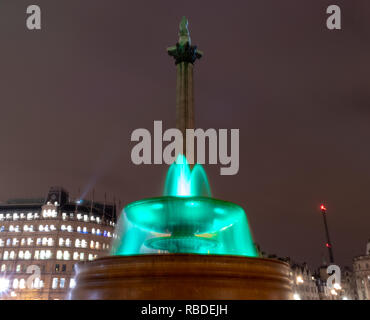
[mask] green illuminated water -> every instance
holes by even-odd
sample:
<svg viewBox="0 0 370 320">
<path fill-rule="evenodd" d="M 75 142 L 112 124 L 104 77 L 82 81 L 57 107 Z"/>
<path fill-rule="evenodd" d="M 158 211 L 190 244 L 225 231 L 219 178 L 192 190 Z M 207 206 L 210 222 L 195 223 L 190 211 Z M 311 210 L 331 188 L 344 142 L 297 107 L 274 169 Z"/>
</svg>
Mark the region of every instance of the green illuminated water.
<svg viewBox="0 0 370 320">
<path fill-rule="evenodd" d="M 242 208 L 234 203 L 212 198 L 207 176 L 202 166 L 197 163 L 191 171 L 184 156 L 180 155 L 175 163 L 170 166 L 167 174 L 163 197 L 144 199 L 131 203 L 124 208 L 121 217 L 118 222 L 117 229 L 118 237 L 114 240 L 111 255 L 131 255 L 153 253 L 182 253 L 239 255 L 256 257 L 257 253 L 250 231 L 246 214 Z"/>
</svg>

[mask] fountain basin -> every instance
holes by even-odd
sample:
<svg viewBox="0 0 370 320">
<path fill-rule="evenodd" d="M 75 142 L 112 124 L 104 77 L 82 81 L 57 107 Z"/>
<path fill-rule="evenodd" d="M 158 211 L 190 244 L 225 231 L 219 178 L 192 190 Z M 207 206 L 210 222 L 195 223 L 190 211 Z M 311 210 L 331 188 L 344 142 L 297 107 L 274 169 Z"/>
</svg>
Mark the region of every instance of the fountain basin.
<svg viewBox="0 0 370 320">
<path fill-rule="evenodd" d="M 265 300 L 292 299 L 291 283 L 289 276 L 290 269 L 288 264 L 274 259 L 254 258 L 235 256 L 201 255 L 193 254 L 167 254 L 160 255 L 115 256 L 95 260 L 82 267 L 77 275 L 77 286 L 71 291 L 71 299 L 100 299 L 113 300 L 117 299 L 158 300 L 213 300 L 258 299 Z"/>
</svg>

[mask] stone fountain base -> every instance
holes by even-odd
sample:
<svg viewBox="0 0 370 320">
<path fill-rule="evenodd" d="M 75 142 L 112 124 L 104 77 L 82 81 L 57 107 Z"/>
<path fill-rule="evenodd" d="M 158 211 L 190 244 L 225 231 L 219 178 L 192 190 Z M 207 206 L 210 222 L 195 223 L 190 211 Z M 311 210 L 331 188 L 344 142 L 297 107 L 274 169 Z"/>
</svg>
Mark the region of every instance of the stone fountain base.
<svg viewBox="0 0 370 320">
<path fill-rule="evenodd" d="M 77 275 L 77 285 L 71 293 L 71 299 L 94 299 L 111 300 L 115 299 L 160 300 L 223 300 L 260 299 L 264 300 L 277 299 L 291 299 L 292 295 L 288 264 L 277 260 L 234 256 L 201 255 L 185 254 L 165 254 L 160 255 L 114 256 L 98 259 L 84 266 Z"/>
</svg>

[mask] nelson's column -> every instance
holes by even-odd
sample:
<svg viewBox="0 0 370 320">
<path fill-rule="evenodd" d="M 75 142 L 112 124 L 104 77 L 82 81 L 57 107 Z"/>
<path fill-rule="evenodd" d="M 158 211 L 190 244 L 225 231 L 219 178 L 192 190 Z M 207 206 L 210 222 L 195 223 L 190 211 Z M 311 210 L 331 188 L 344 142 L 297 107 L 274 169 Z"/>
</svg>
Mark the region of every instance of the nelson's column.
<svg viewBox="0 0 370 320">
<path fill-rule="evenodd" d="M 196 60 L 201 58 L 203 54 L 201 51 L 197 50 L 197 46 L 191 44 L 191 40 L 188 28 L 188 20 L 183 16 L 179 28 L 179 40 L 176 45 L 167 49 L 168 54 L 174 58 L 177 69 L 176 102 L 176 125 L 183 135 L 183 154 L 186 155 L 186 129 L 194 129 L 194 107 L 193 84 L 193 65 Z"/>
<path fill-rule="evenodd" d="M 277 260 L 260 258 L 255 246 L 246 213 L 242 207 L 234 203 L 212 197 L 206 172 L 200 164 L 195 164 L 192 169 L 184 160 L 182 163 L 174 163 L 169 167 L 162 196 L 137 200 L 125 206 L 121 213 L 115 232 L 118 236 L 113 241 L 110 256 L 97 259 L 81 267 L 76 278 L 76 287 L 71 291 L 70 299 L 161 299 L 166 300 L 181 299 L 185 300 L 240 299 L 292 299 L 289 264 Z M 170 56 L 174 57 L 177 69 L 176 116 L 177 126 L 185 137 L 186 129 L 194 128 L 193 83 L 193 63 L 203 55 L 191 44 L 186 17 L 180 23 L 179 42 L 173 47 L 167 49 Z M 184 142 L 182 154 L 186 154 L 186 146 Z"/>
</svg>

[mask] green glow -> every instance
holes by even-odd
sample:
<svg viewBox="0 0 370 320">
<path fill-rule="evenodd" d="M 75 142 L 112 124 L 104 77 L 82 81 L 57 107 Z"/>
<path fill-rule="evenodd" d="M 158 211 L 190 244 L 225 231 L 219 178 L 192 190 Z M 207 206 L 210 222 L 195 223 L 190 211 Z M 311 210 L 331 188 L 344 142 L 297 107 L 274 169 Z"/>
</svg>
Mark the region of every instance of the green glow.
<svg viewBox="0 0 370 320">
<path fill-rule="evenodd" d="M 190 168 L 184 155 L 179 155 L 175 163 L 171 165 L 168 171 L 165 184 L 164 195 L 167 196 L 200 196 L 211 197 L 211 192 L 206 173 L 201 165 L 197 164 L 194 167 L 192 171 Z"/>
<path fill-rule="evenodd" d="M 197 163 L 191 171 L 185 157 L 181 155 L 170 167 L 167 174 L 164 191 L 164 196 L 155 198 L 144 199 L 131 203 L 125 207 L 117 226 L 118 237 L 114 240 L 111 255 L 130 255 L 152 253 L 183 253 L 237 255 L 256 257 L 257 253 L 250 231 L 246 215 L 243 209 L 234 203 L 212 198 L 207 176 L 202 166 Z"/>
</svg>

